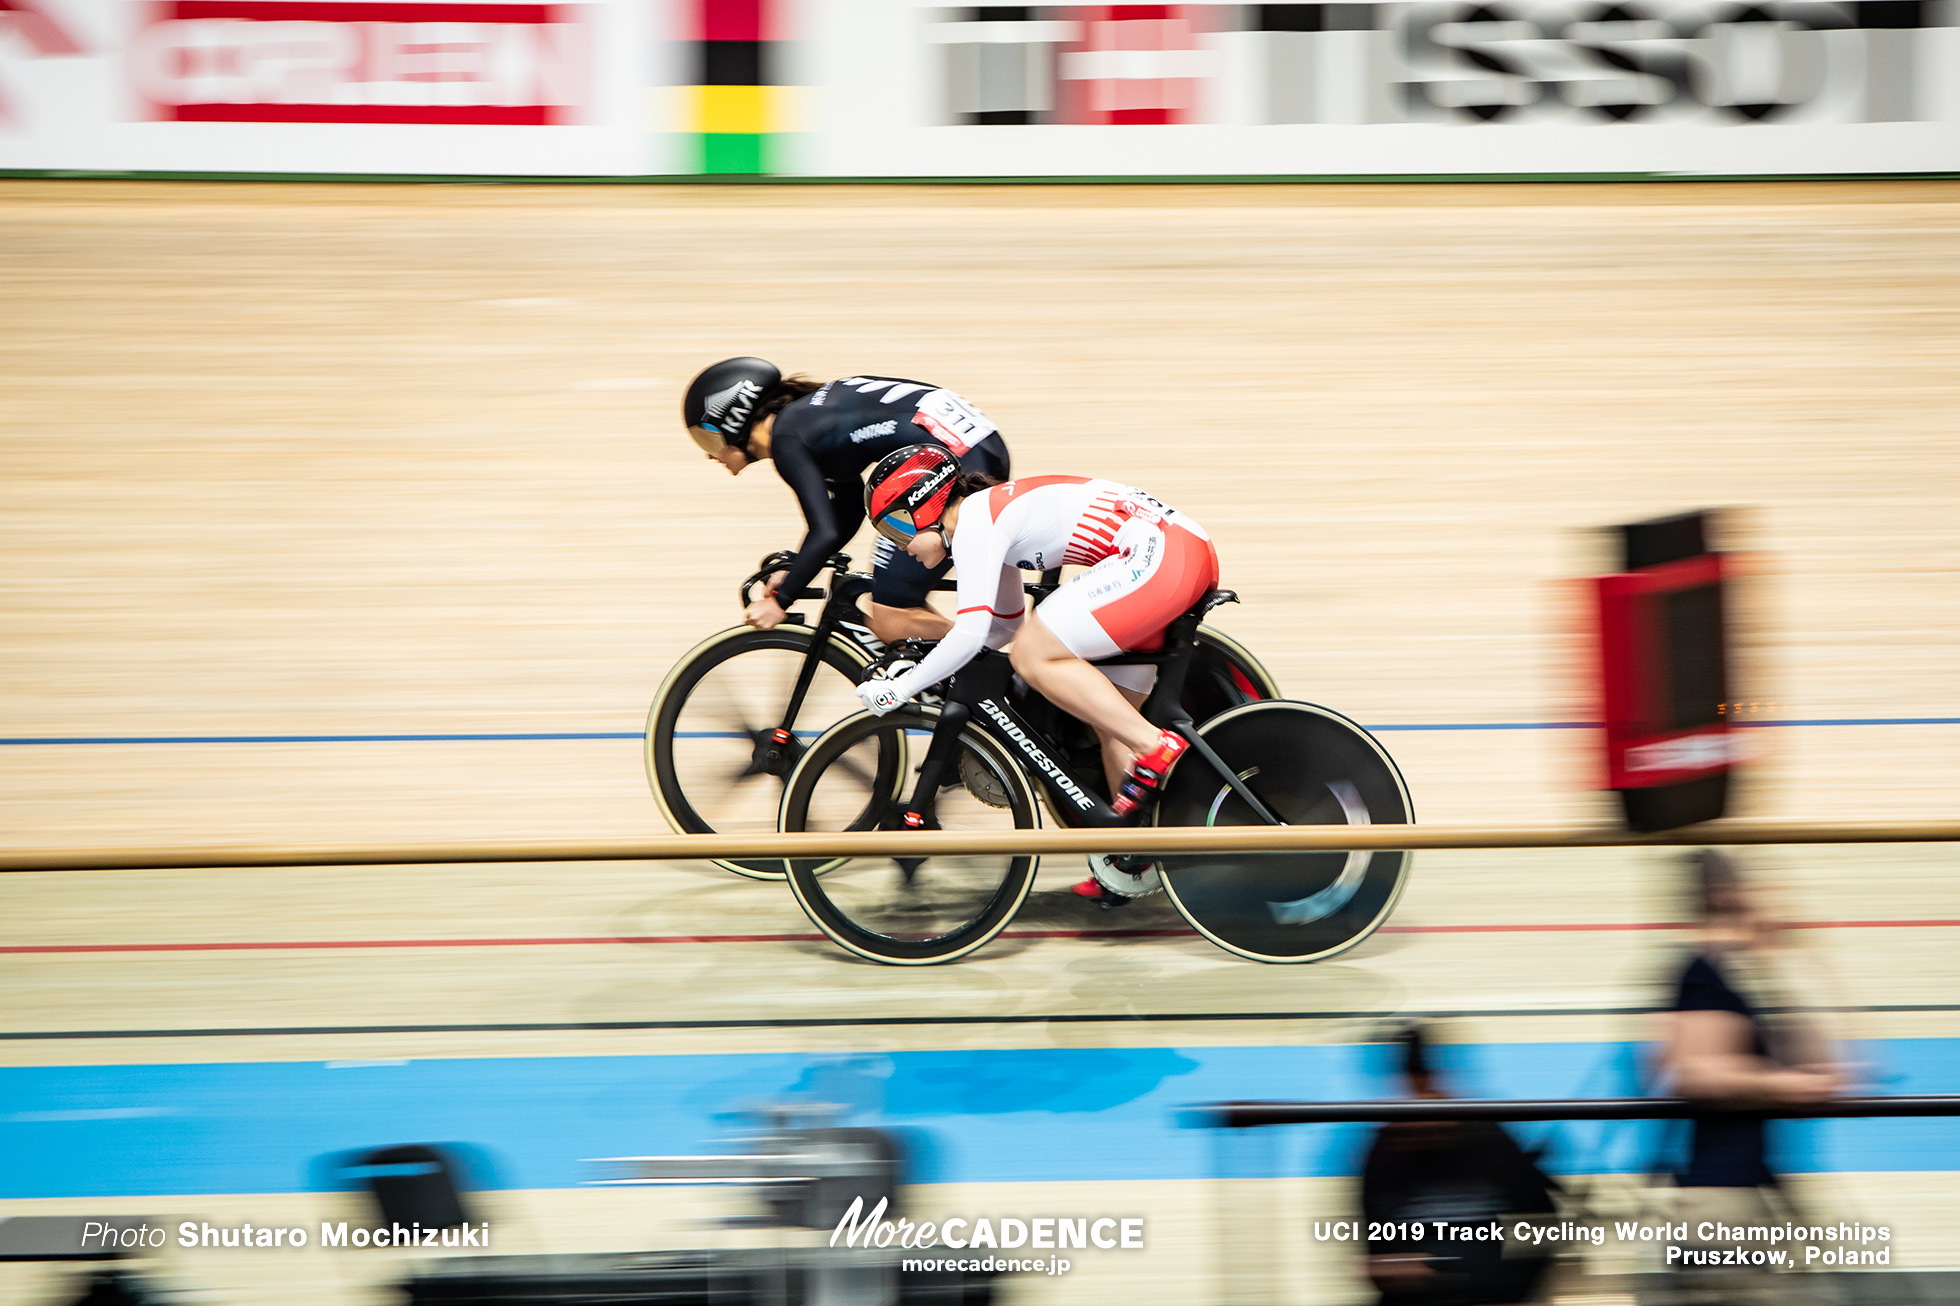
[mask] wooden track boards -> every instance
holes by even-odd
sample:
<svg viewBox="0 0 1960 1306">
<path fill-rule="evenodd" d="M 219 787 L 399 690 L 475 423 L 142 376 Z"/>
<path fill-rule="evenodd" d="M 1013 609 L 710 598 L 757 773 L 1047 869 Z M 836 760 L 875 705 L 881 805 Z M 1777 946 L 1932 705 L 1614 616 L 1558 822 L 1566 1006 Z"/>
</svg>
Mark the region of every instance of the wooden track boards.
<svg viewBox="0 0 1960 1306">
<path fill-rule="evenodd" d="M 1289 689 L 1373 723 L 1528 723 L 1585 715 L 1560 579 L 1597 562 L 1590 527 L 1684 507 L 1737 504 L 1765 567 L 1753 698 L 1775 719 L 1952 716 L 1954 439 L 1960 210 L 1953 185 L 1087 188 L 505 188 L 12 183 L 0 190 L 9 299 L 0 387 L 8 408 L 0 681 L 12 737 L 631 731 L 671 659 L 733 614 L 732 585 L 757 554 L 798 534 L 787 492 L 763 469 L 729 482 L 672 429 L 679 388 L 703 359 L 752 350 L 821 376 L 872 368 L 948 381 L 982 405 L 1012 438 L 1021 471 L 1112 471 L 1158 489 L 1212 528 L 1244 605 L 1224 618 Z M 6 750 L 5 825 L 10 840 L 508 836 L 654 830 L 627 746 L 523 743 Z M 1883 728 L 1761 732 L 1770 761 L 1749 809 L 1760 814 L 1921 816 L 1954 789 L 1947 729 Z M 1592 813 L 1582 735 L 1478 732 L 1394 736 L 1425 819 L 1540 820 Z"/>
</svg>

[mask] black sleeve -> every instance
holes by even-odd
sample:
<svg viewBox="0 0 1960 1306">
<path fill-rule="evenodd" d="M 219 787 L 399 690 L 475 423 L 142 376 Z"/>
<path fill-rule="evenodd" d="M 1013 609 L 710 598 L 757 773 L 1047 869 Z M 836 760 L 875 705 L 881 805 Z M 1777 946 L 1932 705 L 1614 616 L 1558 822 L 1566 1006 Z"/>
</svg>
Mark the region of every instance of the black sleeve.
<svg viewBox="0 0 1960 1306">
<path fill-rule="evenodd" d="M 837 547 L 841 547 L 853 538 L 865 519 L 863 482 L 860 475 L 853 473 L 846 478 L 830 482 L 832 510 L 839 534 Z"/>
<path fill-rule="evenodd" d="M 1557 1187 L 1503 1125 L 1496 1122 L 1476 1121 L 1463 1124 L 1467 1137 L 1479 1154 L 1477 1169 L 1500 1187 L 1506 1215 L 1542 1214 L 1556 1209 L 1551 1194 Z"/>
<path fill-rule="evenodd" d="M 802 441 L 786 438 L 779 432 L 771 452 L 779 475 L 795 494 L 809 529 L 779 591 L 779 603 L 787 609 L 793 596 L 812 581 L 829 556 L 853 535 L 862 519 L 862 503 L 853 497 L 847 506 L 838 504 L 816 461 Z"/>
<path fill-rule="evenodd" d="M 1365 1161 L 1361 1179 L 1361 1203 L 1365 1232 L 1375 1232 L 1373 1226 L 1383 1222 L 1398 1222 L 1408 1213 L 1411 1191 L 1420 1185 L 1420 1177 L 1411 1163 L 1406 1131 L 1389 1124 L 1379 1129 Z M 1371 1237 L 1367 1241 L 1368 1254 L 1379 1255 L 1420 1250 L 1420 1244 L 1398 1238 L 1385 1240 Z"/>
<path fill-rule="evenodd" d="M 1754 1015 L 1748 1004 L 1705 956 L 1696 956 L 1683 971 L 1678 987 L 1673 1011 L 1726 1011 L 1747 1017 Z"/>
</svg>

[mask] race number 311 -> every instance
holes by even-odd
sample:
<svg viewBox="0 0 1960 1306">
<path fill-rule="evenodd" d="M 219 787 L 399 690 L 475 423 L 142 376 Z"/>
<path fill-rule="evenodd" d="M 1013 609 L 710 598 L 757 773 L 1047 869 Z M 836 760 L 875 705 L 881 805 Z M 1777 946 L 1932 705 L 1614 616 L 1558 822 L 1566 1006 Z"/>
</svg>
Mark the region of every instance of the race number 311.
<svg viewBox="0 0 1960 1306">
<path fill-rule="evenodd" d="M 930 432 L 956 456 L 963 456 L 970 447 L 996 432 L 996 426 L 976 409 L 951 391 L 937 388 L 922 397 L 912 420 Z"/>
</svg>

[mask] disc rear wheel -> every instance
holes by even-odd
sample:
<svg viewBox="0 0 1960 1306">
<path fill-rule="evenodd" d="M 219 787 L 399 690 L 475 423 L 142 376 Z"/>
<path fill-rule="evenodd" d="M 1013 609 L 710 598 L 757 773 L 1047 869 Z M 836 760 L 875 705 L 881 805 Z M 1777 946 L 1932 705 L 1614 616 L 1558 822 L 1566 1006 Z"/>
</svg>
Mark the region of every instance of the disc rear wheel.
<svg viewBox="0 0 1960 1306">
<path fill-rule="evenodd" d="M 1362 941 L 1388 917 L 1402 890 L 1413 855 L 1397 850 L 1345 852 L 1221 853 L 1162 858 L 1166 893 L 1191 924 L 1218 945 L 1241 956 L 1269 962 L 1307 962 L 1330 957 Z M 1388 753 L 1361 727 L 1329 709 L 1285 700 L 1253 703 L 1226 712 L 1201 726 L 1200 733 L 1259 801 L 1288 825 L 1373 825 L 1410 823 L 1414 816 L 1405 782 Z M 1171 776 L 1157 811 L 1157 824 L 1214 827 L 1265 824 L 1235 790 L 1195 752 L 1187 752 Z"/>
</svg>

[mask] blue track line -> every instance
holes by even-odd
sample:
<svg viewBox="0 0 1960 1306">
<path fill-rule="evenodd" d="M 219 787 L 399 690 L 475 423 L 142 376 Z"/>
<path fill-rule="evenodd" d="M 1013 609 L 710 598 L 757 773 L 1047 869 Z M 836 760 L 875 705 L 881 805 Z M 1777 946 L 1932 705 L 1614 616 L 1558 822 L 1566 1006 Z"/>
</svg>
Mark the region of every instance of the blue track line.
<svg viewBox="0 0 1960 1306">
<path fill-rule="evenodd" d="M 1396 732 L 1440 732 L 1592 729 L 1596 724 L 1589 722 L 1491 722 L 1487 723 L 1412 723 L 1372 724 L 1363 727 L 1373 733 Z"/>
<path fill-rule="evenodd" d="M 1387 1056 L 1372 1045 L 1216 1046 L 1194 1045 L 697 1054 L 0 1067 L 0 1131 L 9 1164 L 0 1170 L 0 1199 L 113 1198 L 341 1190 L 349 1156 L 393 1139 L 429 1140 L 483 1164 L 470 1186 L 501 1190 L 572 1189 L 606 1174 L 592 1157 L 729 1152 L 736 1108 L 754 1102 L 834 1103 L 843 1123 L 887 1128 L 902 1137 L 914 1183 L 1024 1183 L 1352 1176 L 1369 1135 L 1364 1126 L 1311 1125 L 1257 1131 L 1240 1146 L 1184 1123 L 1191 1104 L 1234 1100 L 1361 1099 L 1389 1092 Z M 1454 1085 L 1471 1097 L 1635 1096 L 1651 1046 L 1619 1041 L 1443 1044 L 1435 1054 Z M 1950 1172 L 1960 1168 L 1960 1119 L 1778 1121 L 1770 1138 L 1786 1173 Z M 1637 1174 L 1669 1156 L 1678 1136 L 1658 1122 L 1547 1122 L 1518 1130 L 1554 1172 Z M 1863 1041 L 1853 1054 L 1902 1095 L 1949 1092 L 1960 1077 L 1960 1037 Z"/>
<path fill-rule="evenodd" d="M 517 732 L 279 735 L 209 735 L 0 737 L 0 746 L 23 747 L 134 745 L 448 742 L 613 741 L 644 739 L 644 731 L 560 731 L 552 732 Z M 1538 722 L 1395 723 L 1373 724 L 1364 727 L 1374 733 L 1405 732 L 1481 732 L 1593 729 L 1597 723 L 1578 721 Z M 1960 717 L 1855 717 L 1851 718 L 1815 718 L 1738 722 L 1739 728 L 1845 727 L 1960 725 Z M 739 732 L 678 732 L 678 738 L 744 738 Z M 818 732 L 798 731 L 813 738 Z"/>
</svg>

